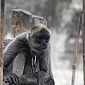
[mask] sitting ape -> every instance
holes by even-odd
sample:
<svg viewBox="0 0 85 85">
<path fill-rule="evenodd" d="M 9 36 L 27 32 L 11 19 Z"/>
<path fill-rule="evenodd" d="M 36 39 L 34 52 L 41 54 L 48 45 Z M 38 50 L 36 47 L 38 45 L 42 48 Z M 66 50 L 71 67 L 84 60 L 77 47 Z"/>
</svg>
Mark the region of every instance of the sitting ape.
<svg viewBox="0 0 85 85">
<path fill-rule="evenodd" d="M 3 53 L 4 55 L 4 82 L 5 84 L 8 83 L 7 85 L 54 85 L 54 82 L 53 77 L 51 72 L 50 61 L 50 45 L 49 43 L 50 35 L 49 31 L 47 27 L 41 24 L 34 26 L 29 33 L 27 32 L 22 33 L 15 37 L 14 40 L 9 43 L 5 49 Z M 11 63 L 15 59 L 17 55 L 20 55 L 18 54 L 24 55 L 25 60 L 26 59 L 22 75 L 20 76 L 19 76 L 15 73 L 11 71 L 8 70 L 8 68 Z M 21 68 L 23 67 L 19 67 L 19 71 Z M 17 64 L 16 65 L 17 67 Z"/>
</svg>

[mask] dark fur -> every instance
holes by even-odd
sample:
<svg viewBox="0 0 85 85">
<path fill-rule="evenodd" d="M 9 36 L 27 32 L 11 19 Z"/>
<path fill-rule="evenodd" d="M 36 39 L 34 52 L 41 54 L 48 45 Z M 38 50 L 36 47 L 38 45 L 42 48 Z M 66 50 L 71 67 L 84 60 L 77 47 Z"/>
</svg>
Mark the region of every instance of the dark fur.
<svg viewBox="0 0 85 85">
<path fill-rule="evenodd" d="M 29 41 L 32 36 L 30 37 L 28 34 L 28 32 L 24 32 L 26 33 L 23 33 L 14 38 L 14 40 L 9 43 L 5 49 L 3 53 L 4 57 L 4 80 L 5 84 L 7 82 L 11 83 L 8 85 L 12 85 L 14 83 L 16 85 L 54 85 L 54 82 L 51 70 L 50 61 L 50 45 L 48 41 L 46 49 L 41 51 L 41 49 L 38 53 L 38 50 L 32 49 L 29 43 Z M 23 73 L 21 76 L 19 76 L 15 73 L 11 73 L 11 70 L 10 72 L 8 68 L 10 65 L 12 61 L 13 63 L 13 61 L 16 57 L 19 54 L 22 53 L 26 59 L 26 60 Z M 34 69 L 36 71 L 32 72 L 32 59 L 34 55 L 38 56 L 36 58 L 36 65 Z M 30 69 L 30 71 L 28 70 Z M 30 68 L 29 67 L 30 65 Z"/>
</svg>

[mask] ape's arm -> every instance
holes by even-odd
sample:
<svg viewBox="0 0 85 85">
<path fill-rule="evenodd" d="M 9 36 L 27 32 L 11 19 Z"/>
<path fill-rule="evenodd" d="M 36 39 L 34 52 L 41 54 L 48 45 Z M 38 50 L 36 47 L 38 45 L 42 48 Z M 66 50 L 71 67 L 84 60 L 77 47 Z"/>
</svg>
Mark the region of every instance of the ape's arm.
<svg viewBox="0 0 85 85">
<path fill-rule="evenodd" d="M 40 56 L 39 65 L 40 66 L 40 71 L 43 72 L 43 73 L 41 73 L 41 75 L 43 77 L 43 79 L 45 79 L 46 83 L 51 83 L 46 85 L 54 85 L 54 79 L 53 79 L 52 71 L 51 71 L 51 61 L 50 61 L 50 45 L 48 46 L 47 50 L 42 54 L 42 56 Z M 42 75 L 44 73 L 44 75 Z M 48 79 L 46 80 L 46 79 Z M 48 80 L 48 81 L 47 81 Z M 50 81 L 51 80 L 51 81 Z"/>
<path fill-rule="evenodd" d="M 24 40 L 27 40 L 25 39 L 27 38 L 23 39 L 26 35 L 27 34 L 24 34 L 23 38 L 21 33 L 18 37 L 14 38 L 14 40 L 9 43 L 4 50 L 3 54 L 4 58 L 3 60 L 4 64 L 4 67 L 8 67 L 9 65 L 16 56 L 18 53 L 22 51 L 24 47 L 23 46 Z M 22 49 L 22 47 L 23 47 L 23 48 Z"/>
<path fill-rule="evenodd" d="M 51 71 L 51 67 L 50 54 L 50 45 L 49 45 L 46 51 L 43 52 L 39 59 L 40 72 L 41 71 L 43 71 L 50 74 L 50 76 L 52 76 Z"/>
</svg>

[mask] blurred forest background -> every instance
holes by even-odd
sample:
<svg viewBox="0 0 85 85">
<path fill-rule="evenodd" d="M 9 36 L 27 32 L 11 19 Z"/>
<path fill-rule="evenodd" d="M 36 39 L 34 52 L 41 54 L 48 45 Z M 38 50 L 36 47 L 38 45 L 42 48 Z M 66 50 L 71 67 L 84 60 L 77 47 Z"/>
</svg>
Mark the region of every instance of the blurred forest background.
<svg viewBox="0 0 85 85">
<path fill-rule="evenodd" d="M 71 85 L 72 73 L 72 60 L 74 48 L 76 43 L 75 44 L 76 35 L 77 37 L 78 27 L 77 29 L 79 14 L 82 9 L 82 0 L 6 0 L 5 5 L 5 24 L 4 35 L 5 35 L 4 39 L 13 38 L 11 33 L 12 31 L 12 27 L 11 22 L 12 24 L 11 15 L 11 9 L 17 8 L 24 9 L 29 11 L 33 14 L 37 15 L 42 16 L 47 19 L 48 23 L 48 26 L 51 31 L 51 41 L 50 39 L 51 45 L 51 54 L 52 70 L 54 77 L 56 85 Z M 77 70 L 76 74 L 75 85 L 83 85 L 83 70 L 82 53 L 82 33 L 81 31 L 81 36 L 79 40 L 80 44 L 78 56 L 77 65 Z"/>
</svg>

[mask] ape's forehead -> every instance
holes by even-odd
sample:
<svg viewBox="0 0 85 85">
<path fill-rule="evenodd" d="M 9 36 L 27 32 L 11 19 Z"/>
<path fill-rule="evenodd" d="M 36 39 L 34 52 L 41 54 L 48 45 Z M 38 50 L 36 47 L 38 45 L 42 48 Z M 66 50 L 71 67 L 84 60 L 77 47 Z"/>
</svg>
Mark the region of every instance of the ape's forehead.
<svg viewBox="0 0 85 85">
<path fill-rule="evenodd" d="M 44 28 L 48 29 L 48 27 L 42 24 L 39 24 L 35 26 L 38 26 L 40 28 Z"/>
<path fill-rule="evenodd" d="M 42 24 L 36 24 L 38 25 L 34 25 L 32 28 L 32 32 L 34 30 L 40 30 L 44 28 L 44 29 L 48 29 L 48 27 Z"/>
<path fill-rule="evenodd" d="M 38 25 L 33 26 L 31 32 L 32 36 L 33 35 L 40 32 L 46 33 L 50 34 L 48 27 L 42 24 L 38 24 Z"/>
</svg>

